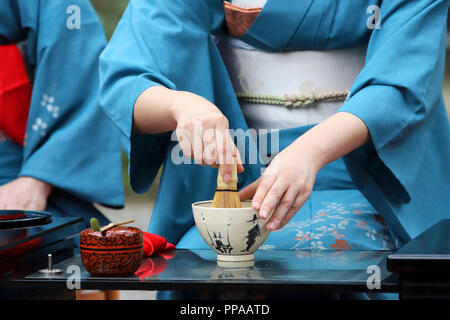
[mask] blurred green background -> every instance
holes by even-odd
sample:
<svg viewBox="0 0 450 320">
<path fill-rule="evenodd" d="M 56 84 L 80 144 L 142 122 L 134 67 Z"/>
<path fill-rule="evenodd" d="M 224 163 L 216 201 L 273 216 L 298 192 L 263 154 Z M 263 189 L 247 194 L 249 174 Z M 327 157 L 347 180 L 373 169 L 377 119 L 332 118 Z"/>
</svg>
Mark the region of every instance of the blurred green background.
<svg viewBox="0 0 450 320">
<path fill-rule="evenodd" d="M 109 39 L 112 35 L 116 26 L 120 19 L 127 5 L 129 0 L 91 0 L 91 1 L 97 12 L 103 24 L 107 38 Z M 127 200 L 127 203 L 131 202 L 146 201 L 154 201 L 158 186 L 157 182 L 153 185 L 149 192 L 141 195 L 137 195 L 130 189 L 127 171 L 128 164 L 126 157 L 123 157 L 124 170 L 123 174 Z M 445 80 L 443 88 L 443 91 L 446 102 L 448 112 L 450 115 L 450 64 L 447 59 L 445 75 Z M 447 57 L 450 57 L 449 52 L 450 54 L 449 48 L 447 48 Z"/>
<path fill-rule="evenodd" d="M 90 0 L 96 10 L 103 24 L 104 29 L 107 37 L 109 39 L 113 33 L 115 28 L 121 17 L 129 1 L 130 0 Z"/>
</svg>

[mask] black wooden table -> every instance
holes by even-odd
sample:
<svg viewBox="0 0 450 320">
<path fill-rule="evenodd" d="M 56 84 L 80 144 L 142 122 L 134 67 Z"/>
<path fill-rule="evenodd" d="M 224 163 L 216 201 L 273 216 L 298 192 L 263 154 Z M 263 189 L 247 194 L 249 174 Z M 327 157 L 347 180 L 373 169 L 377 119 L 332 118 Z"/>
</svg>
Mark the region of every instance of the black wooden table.
<svg viewBox="0 0 450 320">
<path fill-rule="evenodd" d="M 54 265 L 65 272 L 55 275 L 48 275 L 37 272 L 22 278 L 11 279 L 10 284 L 14 286 L 41 287 L 60 289 L 67 288 L 68 282 L 75 285 L 78 280 L 81 289 L 121 290 L 177 290 L 200 291 L 204 290 L 229 291 L 249 290 L 262 293 L 267 292 L 299 293 L 324 292 L 350 293 L 359 292 L 396 292 L 398 288 L 398 280 L 386 268 L 386 258 L 392 251 L 319 251 L 315 252 L 297 251 L 256 251 L 254 266 L 217 266 L 216 255 L 212 250 L 174 250 L 163 255 L 146 258 L 136 275 L 123 277 L 100 277 L 90 275 L 84 268 L 78 255 Z M 373 273 L 374 268 L 378 270 L 380 288 L 370 288 L 367 284 L 369 278 Z"/>
<path fill-rule="evenodd" d="M 157 256 L 145 258 L 141 267 L 135 275 L 124 277 L 101 277 L 91 276 L 84 268 L 78 254 L 63 260 L 55 265 L 62 273 L 54 275 L 47 275 L 36 271 L 25 275 L 4 277 L 0 279 L 0 288 L 5 289 L 26 290 L 43 288 L 60 292 L 75 289 L 122 290 L 182 290 L 194 292 L 201 292 L 206 290 L 225 291 L 251 291 L 261 293 L 287 293 L 302 296 L 310 294 L 335 292 L 347 294 L 360 293 L 400 293 L 400 299 L 429 298 L 450 298 L 449 274 L 450 268 L 450 220 L 443 220 L 396 252 L 388 251 L 324 251 L 258 250 L 255 254 L 255 262 L 253 266 L 232 265 L 218 266 L 215 253 L 211 250 L 173 250 Z"/>
<path fill-rule="evenodd" d="M 450 299 L 450 219 L 446 219 L 441 221 L 405 245 L 396 252 L 387 257 L 387 266 L 390 271 L 399 275 L 399 293 L 401 299 Z"/>
</svg>

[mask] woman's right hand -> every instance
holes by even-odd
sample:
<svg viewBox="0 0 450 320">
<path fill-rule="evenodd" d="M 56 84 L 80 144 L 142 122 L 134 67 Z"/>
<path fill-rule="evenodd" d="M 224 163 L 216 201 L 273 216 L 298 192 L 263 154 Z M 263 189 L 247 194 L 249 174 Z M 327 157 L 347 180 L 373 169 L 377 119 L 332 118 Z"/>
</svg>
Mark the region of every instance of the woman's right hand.
<svg viewBox="0 0 450 320">
<path fill-rule="evenodd" d="M 237 157 L 237 169 L 239 173 L 244 171 L 239 152 L 230 135 L 228 120 L 217 107 L 206 99 L 194 93 L 172 90 L 159 86 L 155 86 L 148 89 L 141 94 L 136 101 L 134 108 L 134 124 L 139 131 L 147 133 L 159 133 L 175 130 L 179 143 L 184 155 L 193 159 L 200 165 L 220 166 L 222 177 L 225 182 L 231 180 L 233 157 Z"/>
<path fill-rule="evenodd" d="M 227 119 L 217 107 L 212 103 L 200 96 L 189 92 L 177 92 L 174 101 L 172 110 L 174 119 L 177 123 L 176 130 L 177 137 L 184 155 L 194 159 L 197 164 L 202 165 L 209 165 L 216 168 L 220 164 L 224 164 L 220 166 L 222 176 L 225 182 L 230 181 L 232 172 L 233 157 L 237 157 L 238 168 L 238 172 L 244 171 L 240 158 L 240 154 L 229 133 L 229 124 Z"/>
</svg>

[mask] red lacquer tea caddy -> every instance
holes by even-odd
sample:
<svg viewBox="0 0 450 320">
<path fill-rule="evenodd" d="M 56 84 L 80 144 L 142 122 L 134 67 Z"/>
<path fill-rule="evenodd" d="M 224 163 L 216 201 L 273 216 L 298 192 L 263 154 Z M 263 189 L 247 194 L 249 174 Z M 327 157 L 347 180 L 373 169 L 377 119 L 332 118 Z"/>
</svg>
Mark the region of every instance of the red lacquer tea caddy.
<svg viewBox="0 0 450 320">
<path fill-rule="evenodd" d="M 95 231 L 91 228 L 83 230 L 80 236 L 80 251 L 83 264 L 86 269 L 91 275 L 100 276 L 123 276 L 130 275 L 137 271 L 142 262 L 143 254 L 143 235 L 141 230 L 137 228 L 117 226 L 109 229 L 103 232 Z"/>
</svg>

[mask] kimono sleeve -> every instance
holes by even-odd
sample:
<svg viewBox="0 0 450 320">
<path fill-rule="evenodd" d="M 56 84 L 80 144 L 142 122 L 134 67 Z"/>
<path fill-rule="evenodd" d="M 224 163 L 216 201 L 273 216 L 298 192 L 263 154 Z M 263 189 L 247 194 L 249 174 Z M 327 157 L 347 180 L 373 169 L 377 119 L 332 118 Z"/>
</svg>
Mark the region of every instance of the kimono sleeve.
<svg viewBox="0 0 450 320">
<path fill-rule="evenodd" d="M 38 9 L 35 4 L 30 5 L 23 7 L 21 1 L 13 0 L 5 0 L 1 2 L 0 19 L 0 45 L 16 43 L 27 39 L 27 28 L 33 28 L 36 24 L 37 14 L 33 13 L 33 9 Z"/>
<path fill-rule="evenodd" d="M 383 1 L 381 7 L 381 28 L 373 30 L 369 43 L 365 66 L 357 78 L 345 103 L 338 111 L 354 114 L 366 124 L 371 137 L 371 144 L 350 154 L 344 159 L 350 163 L 357 163 L 354 158 L 358 155 L 365 154 L 361 159 L 367 159 L 359 165 L 370 174 L 389 198 L 398 203 L 408 203 L 411 199 L 408 191 L 416 184 L 423 164 L 427 146 L 433 138 L 430 133 L 435 129 L 430 121 L 442 106 L 441 99 L 446 37 L 446 20 L 449 2 L 445 0 L 430 0 L 414 1 L 402 0 L 400 1 Z M 353 171 L 352 177 L 358 182 L 357 172 Z"/>
<path fill-rule="evenodd" d="M 18 0 L 9 2 L 20 13 L 18 19 L 25 30 L 29 59 L 34 69 L 33 87 L 23 151 L 23 161 L 19 175 L 35 177 L 88 202 L 93 202 L 115 207 L 123 206 L 124 201 L 122 180 L 120 147 L 117 141 L 117 133 L 109 118 L 105 116 L 99 106 L 98 58 L 106 43 L 102 26 L 93 8 L 88 0 L 80 0 L 72 3 L 56 0 L 38 1 Z M 21 32 L 13 31 L 12 41 L 21 40 L 15 34 Z M 5 34 L 13 29 L 5 30 Z"/>
<path fill-rule="evenodd" d="M 219 20 L 213 17 L 218 16 L 223 19 L 223 9 L 221 0 L 185 2 L 179 1 L 154 0 L 152 1 L 130 1 L 110 41 L 100 57 L 101 97 L 101 106 L 120 130 L 121 143 L 130 160 L 130 177 L 131 185 L 136 192 L 144 192 L 151 184 L 164 160 L 171 133 L 153 134 L 143 134 L 133 130 L 133 109 L 136 100 L 142 92 L 153 86 L 162 86 L 172 89 L 188 91 L 203 95 L 200 88 L 211 81 L 212 75 L 201 80 L 200 76 L 208 66 L 211 40 L 210 33 Z"/>
</svg>

